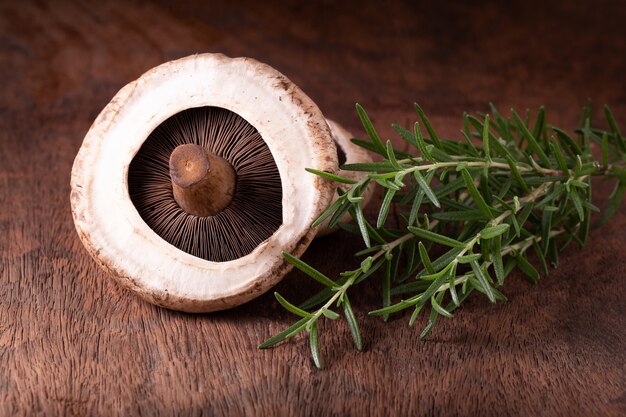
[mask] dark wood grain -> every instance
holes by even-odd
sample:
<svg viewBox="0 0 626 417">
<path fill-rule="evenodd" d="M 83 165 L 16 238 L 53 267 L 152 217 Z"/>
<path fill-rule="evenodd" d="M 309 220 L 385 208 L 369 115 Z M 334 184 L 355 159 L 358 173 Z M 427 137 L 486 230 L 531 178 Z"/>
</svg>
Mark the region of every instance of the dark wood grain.
<svg viewBox="0 0 626 417">
<path fill-rule="evenodd" d="M 292 322 L 269 294 L 234 310 L 208 315 L 187 315 L 156 308 L 115 285 L 86 254 L 74 230 L 69 207 L 69 178 L 72 161 L 91 122 L 120 87 L 161 62 L 197 52 L 222 52 L 232 56 L 251 56 L 277 67 L 308 93 L 328 116 L 361 133 L 353 102 L 363 103 L 384 136 L 391 135 L 390 123 L 413 121 L 412 103 L 419 100 L 443 135 L 457 135 L 462 111 L 486 110 L 489 100 L 506 109 L 546 105 L 554 121 L 572 127 L 585 100 L 609 104 L 626 127 L 626 10 L 621 2 L 521 2 L 513 6 L 492 2 L 452 5 L 447 2 L 350 4 L 346 2 L 294 2 L 271 6 L 264 2 L 134 2 L 41 1 L 0 3 L 0 416 L 38 415 L 270 415 L 585 416 L 626 416 L 625 372 L 626 210 L 621 210 L 610 225 L 594 229 L 584 252 L 572 247 L 563 256 L 561 267 L 534 287 L 513 274 L 504 290 L 510 301 L 493 306 L 480 297 L 472 299 L 450 320 L 441 321 L 427 342 L 418 342 L 417 329 L 407 328 L 405 315 L 386 324 L 364 313 L 379 304 L 376 289 L 356 291 L 352 297 L 365 339 L 365 353 L 355 352 L 345 323 L 323 323 L 321 333 L 327 369 L 319 372 L 312 365 L 304 337 L 266 352 L 257 350 L 255 345 Z M 304 259 L 332 274 L 351 267 L 351 256 L 359 243 L 341 232 L 312 244 Z M 292 300 L 300 300 L 316 286 L 294 271 L 277 288 Z M 606 199 L 610 187 L 598 183 L 598 201 Z"/>
</svg>

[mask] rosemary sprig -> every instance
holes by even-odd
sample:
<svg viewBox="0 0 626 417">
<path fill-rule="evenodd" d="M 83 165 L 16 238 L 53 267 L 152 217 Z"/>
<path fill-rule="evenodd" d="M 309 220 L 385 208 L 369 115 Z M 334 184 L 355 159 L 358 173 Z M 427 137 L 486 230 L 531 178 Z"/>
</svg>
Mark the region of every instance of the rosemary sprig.
<svg viewBox="0 0 626 417">
<path fill-rule="evenodd" d="M 333 309 L 341 308 L 351 331 L 357 349 L 362 350 L 362 338 L 348 295 L 349 290 L 376 275 L 381 275 L 383 282 L 382 306 L 368 314 L 388 319 L 389 315 L 411 308 L 410 326 L 425 309 L 430 309 L 428 323 L 419 336 L 421 340 L 429 334 L 440 315 L 448 319 L 472 292 L 482 293 L 493 303 L 507 299 L 498 289 L 516 267 L 534 284 L 541 275 L 548 275 L 548 261 L 556 268 L 559 254 L 572 240 L 583 246 L 588 236 L 591 212 L 600 210 L 591 203 L 592 175 L 614 180 L 616 185 L 600 223 L 615 214 L 626 192 L 626 143 L 608 106 L 603 107 L 609 131 L 591 127 L 591 106 L 584 107 L 580 125 L 573 136 L 547 122 L 545 110 L 540 107 L 533 124 L 513 111 L 508 119 L 491 104 L 491 115 L 463 115 L 463 142 L 439 138 L 421 107 L 415 105 L 418 118 L 411 131 L 398 125 L 392 126 L 414 151 L 401 151 L 381 139 L 365 110 L 357 103 L 357 112 L 370 140 L 353 139 L 355 143 L 382 156 L 381 162 L 344 165 L 343 170 L 366 171 L 366 176 L 358 182 L 333 174 L 311 170 L 314 174 L 351 186 L 347 191 L 338 190 L 338 199 L 316 220 L 315 225 L 330 217 L 331 228 L 348 211 L 357 224 L 340 224 L 343 228 L 360 235 L 366 248 L 355 255 L 361 259 L 357 269 L 343 272 L 335 281 L 288 253 L 282 254 L 290 263 L 323 285 L 324 289 L 297 307 L 275 293 L 281 305 L 301 319 L 262 344 L 260 348 L 270 347 L 303 331 L 308 331 L 313 361 L 318 368 L 322 366 L 318 337 L 318 321 L 323 317 L 335 320 L 341 316 Z M 362 194 L 372 180 L 383 187 L 384 194 L 375 224 L 371 224 L 363 215 Z M 400 213 L 400 225 L 389 226 L 388 214 L 393 204 Z M 531 253 L 535 254 L 540 265 L 540 271 L 528 260 Z M 600 159 L 594 159 L 591 146 L 599 146 Z M 422 133 L 421 126 L 426 127 L 427 137 Z"/>
</svg>

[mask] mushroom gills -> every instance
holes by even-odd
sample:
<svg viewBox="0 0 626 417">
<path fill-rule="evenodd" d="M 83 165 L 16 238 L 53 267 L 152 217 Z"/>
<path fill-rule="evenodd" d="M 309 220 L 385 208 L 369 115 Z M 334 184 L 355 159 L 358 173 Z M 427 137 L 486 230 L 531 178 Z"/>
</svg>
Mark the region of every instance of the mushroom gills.
<svg viewBox="0 0 626 417">
<path fill-rule="evenodd" d="M 130 198 L 142 218 L 150 228 L 166 241 L 189 254 L 209 261 L 222 262 L 237 259 L 250 253 L 262 242 L 270 237 L 282 223 L 282 195 L 281 178 L 270 150 L 257 130 L 243 118 L 232 111 L 217 107 L 208 106 L 188 109 L 173 115 L 158 126 L 147 138 L 129 165 L 128 182 Z"/>
</svg>

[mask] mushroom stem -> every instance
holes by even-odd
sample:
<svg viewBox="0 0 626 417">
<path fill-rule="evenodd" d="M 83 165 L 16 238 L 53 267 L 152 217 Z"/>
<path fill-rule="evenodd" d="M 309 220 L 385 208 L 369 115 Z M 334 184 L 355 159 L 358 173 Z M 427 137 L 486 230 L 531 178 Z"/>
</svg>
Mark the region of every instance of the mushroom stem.
<svg viewBox="0 0 626 417">
<path fill-rule="evenodd" d="M 186 144 L 176 147 L 170 155 L 169 166 L 174 198 L 180 207 L 190 214 L 201 217 L 213 216 L 219 213 L 229 205 L 233 198 L 236 185 L 236 174 L 230 163 L 201 146 L 193 144 Z"/>
</svg>

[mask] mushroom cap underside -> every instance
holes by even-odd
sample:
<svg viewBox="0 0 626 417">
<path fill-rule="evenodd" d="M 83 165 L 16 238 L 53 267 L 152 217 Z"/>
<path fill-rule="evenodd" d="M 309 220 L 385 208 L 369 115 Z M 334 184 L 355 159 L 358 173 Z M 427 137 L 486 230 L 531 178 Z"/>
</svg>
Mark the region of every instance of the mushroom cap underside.
<svg viewBox="0 0 626 417">
<path fill-rule="evenodd" d="M 337 153 L 326 122 L 318 107 L 292 82 L 273 68 L 249 58 L 229 58 L 220 54 L 200 54 L 162 64 L 124 87 L 102 111 L 87 134 L 74 162 L 71 181 L 71 204 L 76 229 L 87 250 L 114 278 L 152 303 L 173 309 L 191 312 L 205 312 L 229 308 L 256 297 L 278 282 L 291 267 L 281 256 L 282 250 L 301 256 L 317 231 L 309 226 L 332 200 L 333 184 L 303 170 L 308 167 L 331 172 L 337 171 Z M 219 107 L 237 113 L 257 129 L 269 148 L 280 174 L 282 190 L 282 223 L 276 232 L 247 255 L 227 262 L 211 262 L 189 254 L 164 241 L 142 220 L 129 197 L 127 180 L 129 164 L 145 140 L 160 123 L 180 111 L 203 106 Z"/>
</svg>

